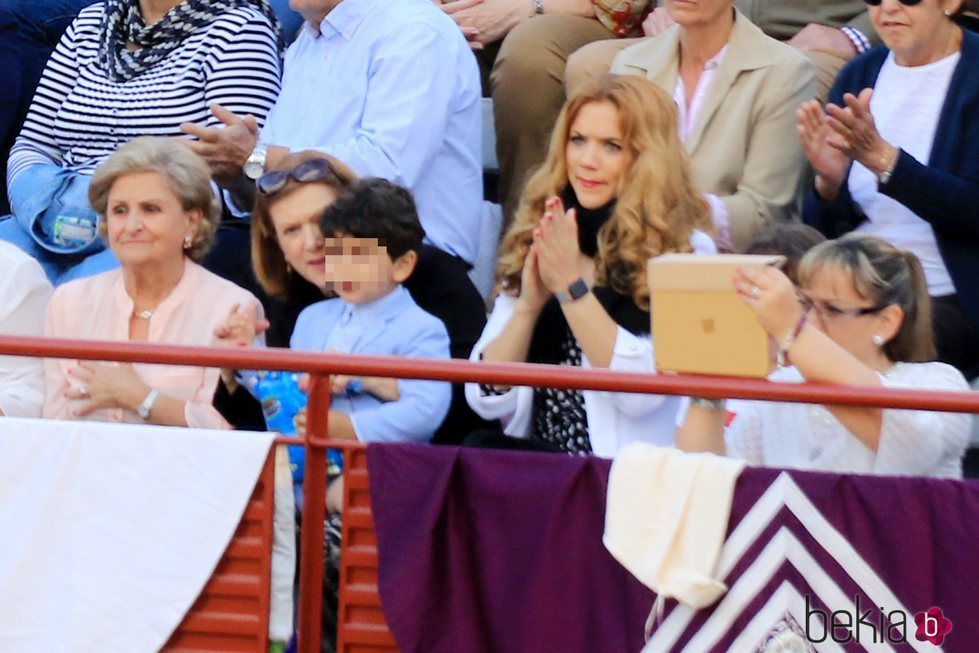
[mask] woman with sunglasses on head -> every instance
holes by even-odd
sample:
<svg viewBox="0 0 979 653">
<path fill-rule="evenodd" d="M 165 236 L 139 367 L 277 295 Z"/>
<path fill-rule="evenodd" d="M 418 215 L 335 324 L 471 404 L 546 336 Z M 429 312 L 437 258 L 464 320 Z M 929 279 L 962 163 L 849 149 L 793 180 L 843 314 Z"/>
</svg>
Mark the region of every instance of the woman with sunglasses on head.
<svg viewBox="0 0 979 653">
<path fill-rule="evenodd" d="M 733 282 L 742 300 L 755 314 L 761 326 L 779 346 L 779 368 L 769 379 L 782 382 L 812 382 L 938 390 L 968 390 L 962 374 L 948 364 L 931 361 L 934 355 L 929 298 L 922 268 L 915 255 L 868 234 L 852 234 L 816 246 L 804 256 L 799 268 L 801 292 L 777 268 L 741 271 Z M 970 415 L 923 411 L 756 401 L 719 401 L 694 398 L 676 437 L 676 446 L 687 451 L 707 451 L 746 459 L 748 464 L 852 473 L 962 477 L 961 459 L 970 438 Z"/>
<path fill-rule="evenodd" d="M 259 329 L 267 326 L 266 341 L 269 346 L 288 347 L 299 313 L 309 305 L 323 300 L 326 282 L 324 237 L 320 231 L 320 216 L 336 199 L 339 192 L 358 179 L 354 172 L 333 157 L 317 151 L 308 150 L 289 154 L 258 180 L 251 230 L 253 267 L 258 281 L 271 298 L 267 320 L 258 325 Z M 466 358 L 485 322 L 485 307 L 477 292 L 474 297 L 465 291 L 468 285 L 445 282 L 445 271 L 439 266 L 445 255 L 432 245 L 423 243 L 414 272 L 404 284 L 419 307 L 443 321 L 448 332 L 452 357 Z M 466 404 L 461 383 L 453 386 L 453 399 L 449 414 L 436 434 L 436 441 L 457 441 L 481 423 Z M 255 328 L 250 316 L 238 312 L 229 316 L 228 322 L 217 332 L 218 338 L 229 342 L 250 341 Z M 243 403 L 234 402 L 229 409 L 242 413 L 251 410 Z M 230 371 L 224 375 L 228 389 L 235 390 Z"/>
<path fill-rule="evenodd" d="M 256 197 L 250 229 L 252 269 L 261 288 L 267 295 L 267 320 L 252 312 L 237 310 L 231 312 L 214 334 L 220 344 L 242 346 L 251 343 L 257 334 L 264 332 L 265 344 L 274 347 L 288 347 L 298 315 L 308 306 L 323 300 L 326 280 L 324 239 L 319 228 L 319 219 L 325 209 L 333 203 L 338 193 L 356 179 L 356 175 L 343 164 L 328 155 L 313 151 L 301 151 L 290 155 L 274 170 L 269 171 L 256 182 Z M 238 429 L 263 430 L 268 425 L 254 396 L 238 384 L 235 370 L 224 369 L 214 404 Z"/>
<path fill-rule="evenodd" d="M 345 165 L 329 155 L 313 151 L 302 151 L 290 155 L 279 165 L 259 178 L 251 228 L 252 264 L 259 283 L 271 298 L 268 315 L 269 327 L 266 336 L 267 345 L 275 347 L 287 347 L 298 315 L 308 305 L 323 300 L 326 281 L 324 238 L 320 231 L 319 220 L 324 210 L 334 202 L 339 192 L 357 179 L 356 174 Z"/>
<path fill-rule="evenodd" d="M 962 0 L 867 0 L 871 20 L 885 44 L 856 58 L 840 73 L 825 110 L 813 101 L 802 106 L 797 114 L 799 135 L 808 158 L 817 174 L 814 189 L 806 203 L 805 218 L 832 238 L 853 230 L 876 235 L 916 254 L 922 263 L 932 301 L 938 359 L 951 363 L 972 379 L 979 371 L 979 205 L 975 202 L 979 189 L 979 36 L 958 27 L 952 20 L 962 7 Z"/>
<path fill-rule="evenodd" d="M 653 83 L 638 77 L 606 75 L 582 87 L 564 106 L 553 131 L 547 159 L 527 183 L 514 223 L 503 240 L 497 273 L 501 290 L 483 334 L 471 358 L 495 362 L 533 362 L 643 372 L 653 371 L 646 261 L 665 252 L 715 252 L 711 238 L 701 231 L 710 224 L 710 207 L 693 182 L 677 129 L 677 110 L 670 97 Z M 670 444 L 678 399 L 659 396 L 522 387 L 498 387 L 470 383 L 465 388 L 470 405 L 485 419 L 501 419 L 504 434 L 569 453 L 612 457 L 622 446 L 635 439 Z M 521 448 L 522 444 L 479 435 L 480 441 Z"/>
</svg>

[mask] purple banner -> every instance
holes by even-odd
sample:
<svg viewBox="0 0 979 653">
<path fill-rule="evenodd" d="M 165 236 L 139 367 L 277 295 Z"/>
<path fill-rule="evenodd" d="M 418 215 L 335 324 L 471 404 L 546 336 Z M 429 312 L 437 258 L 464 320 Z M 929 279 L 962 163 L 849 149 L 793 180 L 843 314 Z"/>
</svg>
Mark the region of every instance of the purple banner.
<svg viewBox="0 0 979 653">
<path fill-rule="evenodd" d="M 372 505 L 378 536 L 380 597 L 390 628 L 402 652 L 412 652 L 633 651 L 774 651 L 795 641 L 804 647 L 783 650 L 863 650 L 976 651 L 979 629 L 972 618 L 979 600 L 979 483 L 928 479 L 870 477 L 746 468 L 737 482 L 727 536 L 717 568 L 729 590 L 712 608 L 696 611 L 668 602 L 647 646 L 642 630 L 655 596 L 612 559 L 601 543 L 610 460 L 545 454 L 408 445 L 370 445 L 368 450 Z"/>
</svg>

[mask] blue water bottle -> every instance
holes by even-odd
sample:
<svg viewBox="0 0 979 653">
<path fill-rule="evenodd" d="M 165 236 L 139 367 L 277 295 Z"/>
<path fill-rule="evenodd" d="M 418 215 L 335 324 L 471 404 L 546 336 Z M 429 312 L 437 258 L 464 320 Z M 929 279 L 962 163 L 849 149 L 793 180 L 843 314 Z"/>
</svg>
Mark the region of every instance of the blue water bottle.
<svg viewBox="0 0 979 653">
<path fill-rule="evenodd" d="M 268 429 L 286 435 L 296 435 L 294 420 L 297 413 L 308 404 L 306 394 L 300 390 L 298 385 L 299 373 L 275 371 L 260 371 L 249 380 L 249 386 L 255 396 L 259 399 Z M 301 483 L 303 479 L 305 452 L 305 448 L 300 445 L 289 445 L 288 450 L 291 471 L 294 483 Z"/>
</svg>

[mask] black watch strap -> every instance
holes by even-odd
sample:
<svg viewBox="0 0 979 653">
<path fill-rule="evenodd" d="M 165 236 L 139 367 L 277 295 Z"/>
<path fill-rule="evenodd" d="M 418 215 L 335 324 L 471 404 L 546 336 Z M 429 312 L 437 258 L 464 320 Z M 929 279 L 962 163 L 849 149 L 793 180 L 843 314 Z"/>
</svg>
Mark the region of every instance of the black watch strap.
<svg viewBox="0 0 979 653">
<path fill-rule="evenodd" d="M 586 295 L 590 290 L 589 286 L 582 278 L 578 278 L 568 286 L 567 291 L 560 291 L 554 294 L 559 303 L 563 304 L 575 301 Z"/>
</svg>

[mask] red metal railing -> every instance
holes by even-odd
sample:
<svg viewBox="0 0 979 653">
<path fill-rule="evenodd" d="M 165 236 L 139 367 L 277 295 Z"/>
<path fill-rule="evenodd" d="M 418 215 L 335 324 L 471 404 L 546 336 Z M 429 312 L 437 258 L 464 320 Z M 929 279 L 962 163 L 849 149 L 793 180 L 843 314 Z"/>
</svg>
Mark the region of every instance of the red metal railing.
<svg viewBox="0 0 979 653">
<path fill-rule="evenodd" d="M 312 376 L 303 494 L 307 497 L 325 497 L 326 448 L 350 448 L 352 442 L 328 439 L 329 376 L 333 374 L 360 375 L 450 381 L 676 395 L 692 395 L 710 398 L 731 398 L 979 413 L 979 392 L 928 391 L 811 384 L 780 384 L 751 379 L 624 373 L 549 365 L 472 363 L 468 361 L 408 359 L 395 357 L 308 353 L 281 349 L 210 348 L 138 343 L 0 336 L 0 354 L 60 358 L 306 372 Z M 321 528 L 305 528 L 302 533 L 300 571 L 299 642 L 301 653 L 319 651 L 321 632 L 323 545 Z M 304 501 L 303 524 L 322 524 L 325 518 L 324 501 Z M 296 438 L 276 438 L 277 443 L 297 444 Z"/>
</svg>

